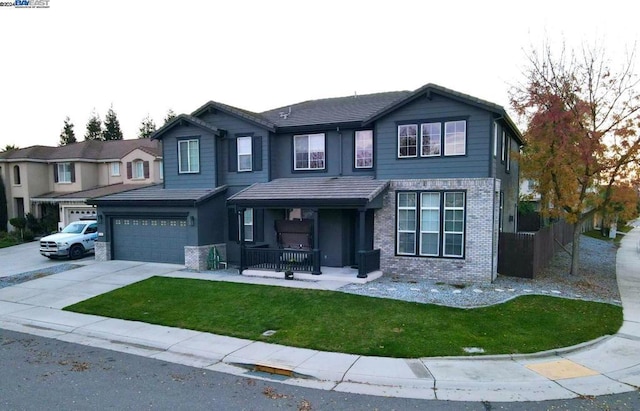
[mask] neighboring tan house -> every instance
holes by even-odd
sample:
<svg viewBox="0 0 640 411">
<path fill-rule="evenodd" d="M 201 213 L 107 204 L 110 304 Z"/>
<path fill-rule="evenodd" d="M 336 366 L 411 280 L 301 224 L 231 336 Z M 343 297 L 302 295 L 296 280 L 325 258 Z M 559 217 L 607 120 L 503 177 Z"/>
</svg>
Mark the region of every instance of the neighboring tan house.
<svg viewBox="0 0 640 411">
<path fill-rule="evenodd" d="M 95 248 L 97 260 L 119 259 L 177 263 L 199 271 L 207 267 L 207 256 L 214 244 L 227 262 L 245 269 L 304 271 L 319 274 L 328 267 L 357 267 L 359 277 L 380 269 L 386 274 L 464 282 L 491 282 L 497 275 L 498 233 L 516 231 L 519 170 L 514 158 L 522 143 L 521 133 L 501 106 L 430 83 L 412 92 L 402 91 L 313 100 L 258 113 L 211 101 L 189 114 L 182 114 L 155 132 L 152 138 L 163 141 L 164 185 L 94 198 L 87 203 L 97 205 L 100 236 Z"/>
<path fill-rule="evenodd" d="M 161 148 L 158 141 L 147 139 L 130 140 L 102 141 L 86 141 L 59 147 L 35 146 L 0 153 L 0 176 L 4 182 L 7 200 L 9 218 L 22 217 L 29 213 L 40 219 L 46 213 L 58 212 L 58 229 L 84 217 L 96 217 L 96 208 L 86 203 L 89 198 L 125 191 L 145 185 L 157 184 L 162 181 L 162 163 Z"/>
</svg>

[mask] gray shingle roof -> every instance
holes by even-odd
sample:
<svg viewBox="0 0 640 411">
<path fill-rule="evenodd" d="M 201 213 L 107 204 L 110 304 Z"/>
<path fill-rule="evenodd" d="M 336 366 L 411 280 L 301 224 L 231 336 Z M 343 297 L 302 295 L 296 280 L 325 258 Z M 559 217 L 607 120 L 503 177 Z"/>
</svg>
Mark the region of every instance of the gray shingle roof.
<svg viewBox="0 0 640 411">
<path fill-rule="evenodd" d="M 155 186 L 146 187 L 108 195 L 89 200 L 87 204 L 104 205 L 127 205 L 131 202 L 136 202 L 137 205 L 178 205 L 180 204 L 192 206 L 211 197 L 226 191 L 227 186 L 221 186 L 214 189 L 166 189 L 161 185 L 153 185 Z"/>
<path fill-rule="evenodd" d="M 157 130 L 150 136 L 150 139 L 155 140 L 159 138 L 162 134 L 174 127 L 182 123 L 182 122 L 186 122 L 209 131 L 215 135 L 218 135 L 219 131 L 216 127 L 194 116 L 186 114 L 180 114 Z"/>
<path fill-rule="evenodd" d="M 252 203 L 259 204 L 282 202 L 301 203 L 315 202 L 328 204 L 333 202 L 345 205 L 366 205 L 385 191 L 389 184 L 387 180 L 376 180 L 370 177 L 356 177 L 347 176 L 343 177 L 321 177 L 287 178 L 278 179 L 265 183 L 257 183 L 239 192 L 228 199 L 228 204 L 240 204 L 248 206 Z"/>
<path fill-rule="evenodd" d="M 213 108 L 243 119 L 247 120 L 275 132 L 275 125 L 270 121 L 260 114 L 256 113 L 250 111 L 214 101 L 211 100 L 196 110 L 191 114 L 194 116 L 198 116 Z"/>
<path fill-rule="evenodd" d="M 92 140 L 80 142 L 59 147 L 39 146 L 33 146 L 21 149 L 0 153 L 0 159 L 17 161 L 20 160 L 73 160 L 77 159 L 92 160 L 108 160 L 119 159 L 136 149 L 141 149 L 146 152 L 157 157 L 162 156 L 159 142 L 148 139 L 131 139 L 127 140 L 99 141 Z"/>
<path fill-rule="evenodd" d="M 312 100 L 307 101 L 266 111 L 260 114 L 265 118 L 272 122 L 278 127 L 292 127 L 325 124 L 332 124 L 360 122 L 373 115 L 388 106 L 410 94 L 409 90 L 389 92 Z"/>
<path fill-rule="evenodd" d="M 106 186 L 100 186 L 85 190 L 70 193 L 64 192 L 51 192 L 36 196 L 31 199 L 33 201 L 48 201 L 57 202 L 71 200 L 82 200 L 109 195 L 142 188 L 151 186 L 150 185 L 130 184 L 125 184 L 119 183 Z"/>
</svg>

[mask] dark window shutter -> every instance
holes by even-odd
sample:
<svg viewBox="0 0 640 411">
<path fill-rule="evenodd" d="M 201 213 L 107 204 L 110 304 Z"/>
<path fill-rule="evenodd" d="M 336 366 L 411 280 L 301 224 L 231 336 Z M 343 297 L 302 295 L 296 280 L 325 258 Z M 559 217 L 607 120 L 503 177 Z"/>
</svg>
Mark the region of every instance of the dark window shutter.
<svg viewBox="0 0 640 411">
<path fill-rule="evenodd" d="M 262 171 L 262 136 L 254 136 L 252 139 L 252 171 Z"/>
<path fill-rule="evenodd" d="M 127 170 L 127 178 L 130 179 L 132 178 L 132 164 L 131 162 L 127 162 L 126 166 Z"/>
<path fill-rule="evenodd" d="M 149 166 L 149 161 L 144 161 L 143 164 L 143 168 L 144 178 L 147 179 L 149 178 L 150 173 L 149 169 L 150 165 Z"/>
<path fill-rule="evenodd" d="M 264 209 L 253 209 L 254 220 L 254 224 L 253 228 L 254 234 L 254 242 L 264 242 Z"/>
<path fill-rule="evenodd" d="M 59 180 L 58 169 L 58 164 L 54 164 L 54 181 L 56 184 Z"/>
<path fill-rule="evenodd" d="M 75 170 L 75 163 L 71 163 L 70 166 L 70 174 L 71 182 L 74 183 L 75 183 L 76 179 Z"/>
<path fill-rule="evenodd" d="M 228 139 L 228 171 L 231 172 L 236 172 L 237 170 L 237 140 L 235 139 Z"/>
<path fill-rule="evenodd" d="M 239 241 L 238 220 L 238 215 L 235 210 L 235 208 L 228 208 L 228 219 L 229 241 Z"/>
</svg>

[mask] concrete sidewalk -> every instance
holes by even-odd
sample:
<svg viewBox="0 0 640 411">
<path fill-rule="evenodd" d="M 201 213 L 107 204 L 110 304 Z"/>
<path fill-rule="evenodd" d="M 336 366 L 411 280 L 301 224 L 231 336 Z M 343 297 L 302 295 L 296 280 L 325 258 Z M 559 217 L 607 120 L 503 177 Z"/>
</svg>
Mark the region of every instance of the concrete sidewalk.
<svg viewBox="0 0 640 411">
<path fill-rule="evenodd" d="M 624 311 L 624 324 L 618 334 L 574 347 L 530 355 L 404 359 L 369 357 L 296 348 L 215 335 L 201 332 L 61 311 L 66 306 L 155 275 L 163 276 L 323 289 L 336 289 L 335 281 L 301 282 L 207 273 L 203 274 L 180 271 L 183 266 L 122 261 L 109 261 L 79 268 L 51 276 L 0 289 L 0 328 L 44 336 L 70 342 L 130 353 L 201 368 L 254 378 L 272 379 L 284 383 L 329 390 L 376 395 L 447 400 L 482 401 L 536 401 L 618 393 L 636 390 L 640 385 L 640 255 L 637 249 L 640 239 L 640 230 L 634 228 L 624 239 L 617 255 L 617 273 Z M 278 372 L 274 375 L 255 370 Z"/>
</svg>

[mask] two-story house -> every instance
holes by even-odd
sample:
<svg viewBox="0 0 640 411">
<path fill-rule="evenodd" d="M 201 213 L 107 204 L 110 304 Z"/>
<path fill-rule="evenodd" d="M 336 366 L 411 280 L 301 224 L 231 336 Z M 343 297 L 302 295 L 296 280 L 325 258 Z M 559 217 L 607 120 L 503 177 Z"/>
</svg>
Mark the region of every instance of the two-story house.
<svg viewBox="0 0 640 411">
<path fill-rule="evenodd" d="M 160 183 L 162 178 L 162 163 L 160 142 L 148 139 L 101 141 L 86 141 L 58 147 L 42 146 L 34 146 L 0 153 L 0 176 L 4 183 L 7 200 L 9 218 L 24 217 L 28 212 L 39 218 L 48 213 L 57 213 L 59 229 L 83 217 L 96 217 L 96 208 L 85 203 L 89 198 L 124 191 L 143 186 Z"/>
<path fill-rule="evenodd" d="M 358 267 L 358 276 L 380 268 L 384 273 L 450 281 L 491 282 L 497 274 L 498 231 L 515 231 L 518 195 L 518 167 L 512 156 L 523 142 L 517 128 L 502 107 L 431 83 L 413 91 L 391 92 L 307 101 L 257 114 L 210 100 L 189 115 L 182 114 L 158 130 L 152 137 L 163 141 L 164 185 L 94 198 L 88 202 L 98 206 L 100 240 L 96 245 L 96 259 L 124 259 L 178 263 L 194 269 L 205 269 L 209 250 L 215 245 L 228 262 L 244 269 L 296 270 L 320 274 L 324 267 Z"/>
</svg>

